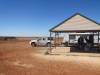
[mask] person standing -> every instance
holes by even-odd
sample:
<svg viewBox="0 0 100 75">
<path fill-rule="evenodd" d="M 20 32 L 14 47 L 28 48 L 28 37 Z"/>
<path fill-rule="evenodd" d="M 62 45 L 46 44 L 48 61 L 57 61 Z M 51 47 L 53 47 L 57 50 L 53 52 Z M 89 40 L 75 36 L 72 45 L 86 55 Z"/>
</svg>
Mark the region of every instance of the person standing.
<svg viewBox="0 0 100 75">
<path fill-rule="evenodd" d="M 81 35 L 78 39 L 78 44 L 80 49 L 83 50 L 84 50 L 85 42 L 84 44 L 84 39 Z"/>
</svg>

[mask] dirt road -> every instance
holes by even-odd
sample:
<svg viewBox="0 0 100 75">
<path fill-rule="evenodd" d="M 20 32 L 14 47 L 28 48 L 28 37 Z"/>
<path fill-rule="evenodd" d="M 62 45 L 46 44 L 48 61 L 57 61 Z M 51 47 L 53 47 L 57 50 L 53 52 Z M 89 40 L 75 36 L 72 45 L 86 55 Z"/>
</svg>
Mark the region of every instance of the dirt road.
<svg viewBox="0 0 100 75">
<path fill-rule="evenodd" d="M 2 41 L 1 43 L 0 41 L 0 75 L 100 75 L 100 57 L 95 57 L 79 56 L 74 56 L 52 55 L 45 55 L 42 53 L 41 53 L 37 51 L 45 49 L 43 48 L 33 48 L 29 45 L 28 41 L 14 41 L 8 42 L 10 41 L 6 42 Z"/>
</svg>

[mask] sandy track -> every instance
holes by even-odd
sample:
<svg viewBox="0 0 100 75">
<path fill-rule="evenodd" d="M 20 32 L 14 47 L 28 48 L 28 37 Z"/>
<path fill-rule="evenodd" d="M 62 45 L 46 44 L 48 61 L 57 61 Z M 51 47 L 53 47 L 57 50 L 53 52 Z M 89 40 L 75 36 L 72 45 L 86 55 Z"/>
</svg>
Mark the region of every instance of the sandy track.
<svg viewBox="0 0 100 75">
<path fill-rule="evenodd" d="M 30 44 L 29 46 L 28 41 L 13 41 L 11 42 L 7 41 L 9 42 L 4 42 L 0 43 L 0 75 L 100 75 L 100 57 L 95 57 L 79 56 L 74 56 L 58 55 L 44 55 L 44 54 L 40 52 L 42 51 L 39 52 L 39 50 L 43 50 L 45 48 L 34 48 L 30 47 Z"/>
</svg>

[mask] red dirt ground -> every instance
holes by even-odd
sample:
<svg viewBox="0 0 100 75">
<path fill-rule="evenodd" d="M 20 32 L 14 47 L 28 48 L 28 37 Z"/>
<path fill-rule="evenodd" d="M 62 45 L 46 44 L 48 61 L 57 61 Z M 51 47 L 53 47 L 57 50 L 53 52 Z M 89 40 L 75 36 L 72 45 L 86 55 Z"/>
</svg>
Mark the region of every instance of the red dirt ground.
<svg viewBox="0 0 100 75">
<path fill-rule="evenodd" d="M 44 48 L 36 47 L 38 48 L 33 48 L 29 45 L 29 41 L 1 41 L 0 44 L 0 75 L 100 75 L 100 57 L 95 57 L 79 56 L 74 56 L 52 55 L 45 55 L 42 53 L 41 52 Z M 39 51 L 40 49 L 41 51 Z"/>
</svg>

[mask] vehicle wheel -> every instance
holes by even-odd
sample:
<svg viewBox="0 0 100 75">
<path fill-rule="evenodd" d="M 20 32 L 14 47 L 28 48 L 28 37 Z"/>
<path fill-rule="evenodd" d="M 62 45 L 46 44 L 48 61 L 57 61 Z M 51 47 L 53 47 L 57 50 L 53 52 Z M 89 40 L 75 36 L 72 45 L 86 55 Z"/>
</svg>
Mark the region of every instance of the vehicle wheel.
<svg viewBox="0 0 100 75">
<path fill-rule="evenodd" d="M 36 45 L 33 41 L 31 44 L 32 47 L 36 47 Z"/>
<path fill-rule="evenodd" d="M 47 47 L 50 47 L 51 45 L 51 43 L 47 43 Z"/>
</svg>

